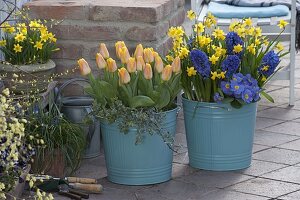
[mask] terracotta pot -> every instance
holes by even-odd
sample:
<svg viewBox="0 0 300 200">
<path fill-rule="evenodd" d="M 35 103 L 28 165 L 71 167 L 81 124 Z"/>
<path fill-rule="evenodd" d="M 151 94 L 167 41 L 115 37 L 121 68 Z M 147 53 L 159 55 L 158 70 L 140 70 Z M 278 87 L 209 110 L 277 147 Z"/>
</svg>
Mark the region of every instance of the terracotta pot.
<svg viewBox="0 0 300 200">
<path fill-rule="evenodd" d="M 13 93 L 20 94 L 23 90 L 24 92 L 38 89 L 41 92 L 46 90 L 50 79 L 52 74 L 55 72 L 55 67 L 56 67 L 55 63 L 51 60 L 49 60 L 49 61 L 43 64 L 18 65 L 12 65 L 0 63 L 0 71 L 2 75 L 4 75 L 3 79 L 5 86 L 6 87 L 11 88 L 9 89 L 15 92 Z M 16 74 L 18 78 L 15 77 Z M 14 81 L 17 79 L 18 81 Z"/>
</svg>

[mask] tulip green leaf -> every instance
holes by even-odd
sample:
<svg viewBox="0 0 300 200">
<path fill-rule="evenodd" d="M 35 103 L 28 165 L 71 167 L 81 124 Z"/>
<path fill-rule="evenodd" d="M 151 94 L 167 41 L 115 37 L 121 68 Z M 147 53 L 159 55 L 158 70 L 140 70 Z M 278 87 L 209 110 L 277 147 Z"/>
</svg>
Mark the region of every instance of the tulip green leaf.
<svg viewBox="0 0 300 200">
<path fill-rule="evenodd" d="M 269 101 L 273 103 L 274 103 L 274 100 L 270 95 L 263 91 L 262 91 L 259 93 L 263 96 Z"/>
<path fill-rule="evenodd" d="M 168 105 L 170 102 L 171 95 L 170 94 L 169 90 L 165 84 L 163 84 L 159 89 L 159 91 L 158 89 L 159 94 L 158 98 L 156 102 L 156 107 L 159 109 L 161 109 Z"/>
<path fill-rule="evenodd" d="M 100 92 L 103 93 L 103 94 L 106 98 L 111 99 L 115 97 L 116 97 L 116 91 L 115 91 L 113 86 L 109 83 L 105 81 L 100 81 L 98 82 L 99 86 Z"/>
<path fill-rule="evenodd" d="M 138 96 L 136 96 L 131 98 L 129 104 L 131 105 L 129 106 L 133 108 L 142 107 L 149 107 L 154 105 L 155 103 L 151 98 L 146 96 L 140 95 Z"/>
</svg>

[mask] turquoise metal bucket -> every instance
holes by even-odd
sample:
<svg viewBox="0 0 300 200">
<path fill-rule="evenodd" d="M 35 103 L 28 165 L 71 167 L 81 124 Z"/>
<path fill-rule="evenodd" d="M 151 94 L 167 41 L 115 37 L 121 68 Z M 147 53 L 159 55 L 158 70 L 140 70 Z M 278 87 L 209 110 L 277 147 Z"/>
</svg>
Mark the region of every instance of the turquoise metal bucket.
<svg viewBox="0 0 300 200">
<path fill-rule="evenodd" d="M 235 109 L 229 104 L 221 104 L 192 101 L 183 97 L 182 99 L 187 142 L 190 166 L 201 169 L 219 171 L 236 170 L 246 168 L 251 165 L 253 140 L 255 129 L 257 103 L 253 103 L 245 105 L 240 109 Z"/>
<path fill-rule="evenodd" d="M 131 128 L 127 134 L 121 133 L 116 123 L 110 124 L 101 120 L 101 131 L 104 148 L 105 157 L 108 176 L 109 181 L 120 184 L 133 185 L 142 185 L 153 184 L 167 181 L 171 179 L 172 170 L 173 152 L 163 140 L 162 137 L 156 134 L 151 135 L 147 134 L 142 143 L 135 145 L 136 135 L 136 129 Z M 173 110 L 165 112 L 166 116 L 162 124 L 162 128 L 167 131 L 175 137 L 176 129 L 176 118 L 178 109 L 173 109 Z"/>
</svg>

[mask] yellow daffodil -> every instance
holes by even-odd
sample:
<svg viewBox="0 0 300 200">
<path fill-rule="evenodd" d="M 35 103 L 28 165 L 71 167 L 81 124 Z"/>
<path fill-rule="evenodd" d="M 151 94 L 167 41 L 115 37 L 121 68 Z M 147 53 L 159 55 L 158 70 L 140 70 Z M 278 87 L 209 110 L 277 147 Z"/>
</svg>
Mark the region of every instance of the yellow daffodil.
<svg viewBox="0 0 300 200">
<path fill-rule="evenodd" d="M 11 34 L 11 33 L 15 32 L 15 28 L 11 26 L 8 22 L 6 22 L 2 24 L 2 27 L 4 27 L 3 31 Z"/>
<path fill-rule="evenodd" d="M 261 81 L 264 82 L 268 79 L 264 76 L 263 75 Z"/>
<path fill-rule="evenodd" d="M 174 59 L 172 56 L 168 55 L 166 57 L 167 61 L 172 62 Z"/>
<path fill-rule="evenodd" d="M 231 23 L 229 27 L 229 31 L 234 31 L 236 27 L 238 24 L 239 23 L 235 21 Z"/>
<path fill-rule="evenodd" d="M 34 46 L 36 49 L 41 50 L 43 48 L 43 44 L 42 41 L 37 41 Z"/>
<path fill-rule="evenodd" d="M 282 43 L 278 43 L 276 46 L 276 48 L 278 51 L 282 51 L 284 49 L 284 45 L 283 47 Z"/>
<path fill-rule="evenodd" d="M 224 31 L 218 28 L 214 30 L 212 34 L 215 38 L 222 40 L 226 39 L 225 38 L 225 34 Z"/>
<path fill-rule="evenodd" d="M 214 80 L 217 78 L 218 78 L 218 74 L 215 70 L 214 72 L 211 72 L 211 76 L 212 74 L 211 79 Z"/>
<path fill-rule="evenodd" d="M 284 20 L 280 20 L 278 26 L 281 30 L 282 29 L 286 27 L 286 25 L 290 24 Z"/>
<path fill-rule="evenodd" d="M 244 21 L 245 25 L 250 26 L 252 25 L 252 21 L 251 18 L 248 18 Z"/>
<path fill-rule="evenodd" d="M 224 79 L 225 77 L 226 72 L 222 72 L 224 71 L 220 72 L 220 74 L 218 74 L 218 78 L 220 79 Z"/>
<path fill-rule="evenodd" d="M 264 39 L 264 40 L 263 42 L 266 47 L 267 45 L 268 47 L 269 43 L 268 39 Z"/>
<path fill-rule="evenodd" d="M 0 40 L 0 46 L 6 46 L 7 42 L 6 44 L 6 40 Z"/>
<path fill-rule="evenodd" d="M 18 44 L 14 44 L 14 48 L 13 48 L 15 52 L 15 53 L 22 52 L 22 48 L 24 48 Z"/>
<path fill-rule="evenodd" d="M 241 27 L 237 29 L 236 32 L 240 37 L 244 38 L 246 33 L 245 32 L 245 28 Z"/>
<path fill-rule="evenodd" d="M 256 46 L 259 46 L 261 43 L 260 39 L 256 38 L 254 43 L 255 43 Z"/>
<path fill-rule="evenodd" d="M 42 33 L 40 37 L 41 41 L 46 42 L 49 38 L 49 34 L 47 33 L 43 34 Z"/>
<path fill-rule="evenodd" d="M 199 23 L 195 25 L 194 30 L 195 32 L 199 34 L 204 32 L 205 28 L 206 27 L 202 24 L 204 23 L 199 22 Z"/>
<path fill-rule="evenodd" d="M 188 76 L 190 77 L 191 76 L 195 76 L 197 72 L 194 67 L 187 67 L 187 70 L 186 71 Z"/>
<path fill-rule="evenodd" d="M 255 30 L 255 36 L 261 36 L 262 34 L 262 29 L 260 27 L 256 27 Z"/>
<path fill-rule="evenodd" d="M 216 63 L 219 59 L 220 58 L 214 55 L 213 54 L 210 58 L 209 56 L 209 60 L 213 65 L 216 64 Z"/>
<path fill-rule="evenodd" d="M 247 49 L 248 51 L 254 55 L 256 54 L 256 49 L 254 44 L 252 44 L 248 46 Z"/>
<path fill-rule="evenodd" d="M 269 66 L 268 65 L 264 65 L 266 66 L 263 66 L 261 70 L 264 71 L 268 71 L 269 70 Z"/>
<path fill-rule="evenodd" d="M 191 20 L 195 19 L 196 17 L 196 15 L 194 11 L 193 10 L 189 10 L 187 13 L 187 17 Z"/>
<path fill-rule="evenodd" d="M 34 20 L 35 21 L 31 21 L 29 24 L 29 26 L 32 30 L 36 30 L 36 29 L 41 27 L 41 25 L 38 21 Z"/>
<path fill-rule="evenodd" d="M 48 35 L 49 40 L 55 43 L 57 40 L 55 37 L 55 35 L 53 33 L 49 32 Z"/>
<path fill-rule="evenodd" d="M 23 42 L 26 37 L 21 33 L 19 33 L 15 36 L 15 40 L 18 42 Z"/>
<path fill-rule="evenodd" d="M 238 44 L 239 45 L 235 45 L 233 49 L 233 52 L 238 53 L 240 53 L 243 49 L 242 45 Z"/>
<path fill-rule="evenodd" d="M 180 50 L 179 55 L 180 58 L 182 59 L 188 56 L 189 52 L 189 51 L 186 47 L 182 47 Z"/>
</svg>

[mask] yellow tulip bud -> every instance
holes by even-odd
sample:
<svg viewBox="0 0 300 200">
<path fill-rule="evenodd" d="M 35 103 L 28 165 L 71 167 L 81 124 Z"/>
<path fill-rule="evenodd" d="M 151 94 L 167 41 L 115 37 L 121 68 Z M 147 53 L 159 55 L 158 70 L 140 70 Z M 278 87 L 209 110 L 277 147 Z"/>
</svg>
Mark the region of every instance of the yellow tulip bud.
<svg viewBox="0 0 300 200">
<path fill-rule="evenodd" d="M 164 69 L 163 68 L 161 76 L 162 80 L 166 81 L 170 80 L 170 79 L 172 75 L 173 67 L 170 65 L 166 65 Z"/>
<path fill-rule="evenodd" d="M 152 79 L 153 76 L 152 69 L 151 65 L 148 63 L 146 63 L 146 64 L 143 71 L 144 73 L 144 78 L 148 80 Z"/>
<path fill-rule="evenodd" d="M 152 50 L 150 48 L 146 48 L 145 50 L 144 48 L 144 60 L 146 63 L 150 63 L 154 61 L 154 58 Z"/>
<path fill-rule="evenodd" d="M 136 49 L 134 54 L 135 58 L 138 58 L 139 56 L 143 56 L 143 48 L 142 44 L 140 44 L 136 46 Z"/>
<path fill-rule="evenodd" d="M 119 69 L 118 72 L 119 78 L 119 82 L 120 86 L 122 84 L 126 84 L 130 82 L 130 76 L 127 70 L 125 70 L 127 69 L 123 67 Z"/>
<path fill-rule="evenodd" d="M 144 60 L 142 56 L 138 56 L 137 59 L 137 61 L 136 66 L 138 71 L 142 71 L 145 66 L 145 64 Z"/>
<path fill-rule="evenodd" d="M 155 59 L 155 70 L 159 73 L 161 73 L 163 69 L 163 62 L 160 56 L 156 56 Z"/>
<path fill-rule="evenodd" d="M 120 52 L 120 57 L 121 61 L 123 64 L 127 63 L 130 57 L 129 51 L 128 50 L 126 46 L 121 48 L 119 54 Z"/>
<path fill-rule="evenodd" d="M 103 57 L 100 53 L 97 53 L 96 56 L 96 63 L 99 69 L 104 69 L 106 66 L 107 65 L 106 62 Z"/>
<path fill-rule="evenodd" d="M 120 58 L 120 50 L 121 48 L 126 46 L 124 42 L 125 41 L 119 41 L 115 43 L 116 53 L 117 57 Z"/>
<path fill-rule="evenodd" d="M 177 57 L 173 60 L 172 64 L 173 72 L 177 74 L 181 71 L 181 64 L 180 59 L 181 58 Z"/>
<path fill-rule="evenodd" d="M 127 63 L 127 69 L 129 73 L 133 73 L 136 72 L 136 63 L 135 58 L 131 57 L 130 57 Z"/>
<path fill-rule="evenodd" d="M 84 76 L 90 74 L 91 72 L 91 70 L 88 63 L 87 63 L 85 59 L 82 58 L 78 60 L 79 69 L 81 74 L 82 75 Z"/>
<path fill-rule="evenodd" d="M 153 52 L 153 56 L 154 58 L 160 55 L 156 52 L 154 50 Z"/>
<path fill-rule="evenodd" d="M 107 61 L 107 71 L 111 72 L 115 72 L 117 70 L 117 66 L 115 60 L 111 58 L 108 58 Z"/>
<path fill-rule="evenodd" d="M 100 43 L 99 51 L 100 53 L 103 57 L 103 58 L 108 59 L 109 57 L 109 53 L 105 44 L 104 43 Z"/>
</svg>

